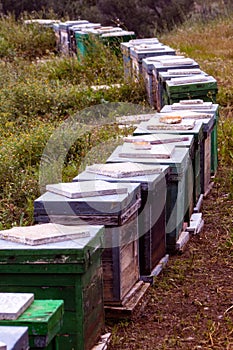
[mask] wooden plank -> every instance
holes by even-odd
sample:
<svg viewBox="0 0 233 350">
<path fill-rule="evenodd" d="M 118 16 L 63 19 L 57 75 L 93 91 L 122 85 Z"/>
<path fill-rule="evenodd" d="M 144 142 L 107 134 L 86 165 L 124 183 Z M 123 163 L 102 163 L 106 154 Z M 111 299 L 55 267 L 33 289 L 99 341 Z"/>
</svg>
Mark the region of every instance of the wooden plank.
<svg viewBox="0 0 233 350">
<path fill-rule="evenodd" d="M 130 296 L 128 299 L 126 295 L 125 301 L 126 299 L 127 301 L 123 304 L 125 305 L 120 307 L 118 306 L 105 306 L 105 312 L 106 318 L 114 318 L 116 319 L 127 318 L 131 319 L 132 318 L 142 311 L 147 303 L 146 294 L 146 293 L 150 286 L 150 285 L 151 284 L 140 281 L 134 286 L 132 291 L 130 291 Z"/>
</svg>

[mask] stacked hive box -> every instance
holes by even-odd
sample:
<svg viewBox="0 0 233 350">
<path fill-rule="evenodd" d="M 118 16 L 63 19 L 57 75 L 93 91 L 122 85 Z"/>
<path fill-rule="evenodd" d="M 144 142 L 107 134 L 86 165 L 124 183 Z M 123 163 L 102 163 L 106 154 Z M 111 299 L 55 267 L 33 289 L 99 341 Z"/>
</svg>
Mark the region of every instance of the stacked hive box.
<svg viewBox="0 0 233 350">
<path fill-rule="evenodd" d="M 157 104 L 157 109 L 159 112 L 162 107 L 161 103 L 161 91 L 160 93 L 161 88 L 159 82 L 159 73 L 167 71 L 171 69 L 194 69 L 199 68 L 199 64 L 193 60 L 189 58 L 178 58 L 177 60 L 173 59 L 168 59 L 162 60 L 153 64 L 153 83 L 155 87 L 155 91 Z"/>
<path fill-rule="evenodd" d="M 72 187 L 71 193 L 78 193 L 82 196 L 78 198 L 69 198 L 60 194 L 49 192 L 49 191 L 34 201 L 35 221 L 38 223 L 53 222 L 65 224 L 82 224 L 86 222 L 90 224 L 105 224 L 104 249 L 102 258 L 103 264 L 104 296 L 105 305 L 115 305 L 122 306 L 127 295 L 139 280 L 138 251 L 138 218 L 137 216 L 141 201 L 140 185 L 131 183 L 112 184 L 102 181 L 86 181 L 81 183 L 72 183 L 67 185 Z M 55 193 L 60 186 L 55 184 Z M 105 195 L 106 190 L 112 194 Z M 60 188 L 64 187 L 65 184 L 61 184 Z M 90 197 L 90 189 L 92 193 Z"/>
<path fill-rule="evenodd" d="M 167 112 L 165 113 L 171 112 L 188 110 L 194 112 L 194 111 L 203 113 L 207 113 L 213 115 L 215 120 L 215 123 L 213 131 L 211 133 L 211 175 L 215 175 L 215 174 L 217 170 L 218 161 L 217 132 L 217 128 L 219 116 L 219 106 L 218 104 L 214 104 L 211 102 L 204 102 L 203 100 L 199 99 L 197 100 L 182 100 L 178 102 L 180 103 L 175 103 L 171 105 L 165 105 L 161 111 L 162 112 Z"/>
<path fill-rule="evenodd" d="M 167 46 L 163 45 L 160 43 L 152 45 L 144 44 L 138 45 L 130 48 L 130 54 L 132 69 L 132 74 L 133 78 L 137 81 L 139 80 L 142 74 L 142 62 L 144 58 L 166 55 L 175 55 L 175 50 Z"/>
<path fill-rule="evenodd" d="M 69 240 L 58 242 L 33 245 L 0 240 L 0 292 L 27 292 L 34 293 L 36 299 L 64 299 L 64 323 L 57 336 L 55 349 L 73 349 L 88 350 L 93 347 L 101 334 L 104 326 L 104 312 L 101 255 L 104 226 L 93 226 L 71 227 L 59 225 L 47 224 L 21 228 L 13 228 L 14 236 L 23 241 L 34 236 L 46 236 L 48 243 L 57 232 L 60 236 L 69 236 Z M 2 233 L 7 234 L 11 229 Z M 50 330 L 54 329 L 55 325 Z"/>
<path fill-rule="evenodd" d="M 159 98 L 161 108 L 164 106 L 169 104 L 169 100 L 168 95 L 166 89 L 166 81 L 170 80 L 173 78 L 177 78 L 177 77 L 181 78 L 190 77 L 194 75 L 206 76 L 207 74 L 200 69 L 198 68 L 189 69 L 191 68 L 187 68 L 185 69 L 170 69 L 166 71 L 162 72 L 159 72 L 158 83 L 158 100 Z"/>
<path fill-rule="evenodd" d="M 130 53 L 130 48 L 135 46 L 143 44 L 144 45 L 154 45 L 159 44 L 159 42 L 157 38 L 145 38 L 143 39 L 133 39 L 128 42 L 124 42 L 120 45 L 123 58 L 124 77 L 126 81 L 132 77 L 132 67 Z"/>
<path fill-rule="evenodd" d="M 141 185 L 141 190 L 142 204 L 139 211 L 139 262 L 141 279 L 148 281 L 153 274 L 153 271 L 160 260 L 160 259 L 164 257 L 166 251 L 165 244 L 165 214 L 166 192 L 166 185 L 169 168 L 166 166 L 157 167 L 140 164 L 120 163 L 118 164 L 101 164 L 88 167 L 84 172 L 75 177 L 73 181 L 81 181 L 102 180 L 110 182 L 114 182 L 123 183 L 121 182 L 138 183 Z M 152 276 L 150 280 L 154 280 Z"/>
<path fill-rule="evenodd" d="M 193 179 L 193 201 L 194 205 L 197 203 L 201 194 L 201 155 L 203 144 L 204 137 L 202 127 L 202 122 L 197 122 L 193 128 L 189 130 L 183 130 L 178 128 L 174 129 L 173 127 L 169 128 L 169 125 L 164 124 L 160 125 L 162 127 L 160 128 L 155 127 L 159 124 L 159 113 L 156 113 L 149 121 L 140 123 L 138 127 L 134 132 L 134 135 L 144 135 L 151 134 L 160 136 L 161 133 L 166 133 L 173 137 L 174 135 L 178 135 L 184 137 L 190 135 L 194 136 L 194 156 L 195 157 L 191 156 L 192 161 Z M 185 146 L 185 143 L 179 141 L 176 146 L 181 147 Z"/>
<path fill-rule="evenodd" d="M 217 88 L 217 81 L 211 76 L 197 75 L 193 76 L 178 78 L 173 78 L 170 80 L 166 81 L 166 91 L 168 98 L 169 104 L 175 103 L 181 100 L 196 99 L 201 99 L 206 102 L 209 101 L 214 103 L 216 102 Z"/>
<path fill-rule="evenodd" d="M 128 162 L 132 162 L 145 164 L 166 165 L 170 167 L 170 172 L 168 178 L 167 189 L 166 212 L 166 247 L 168 252 L 174 252 L 176 249 L 176 243 L 182 230 L 185 216 L 185 204 L 187 200 L 185 197 L 184 189 L 186 188 L 187 172 L 189 172 L 190 166 L 189 150 L 184 148 L 163 147 L 158 151 L 169 155 L 165 158 L 151 156 L 151 152 L 141 152 L 135 149 L 132 145 L 125 143 L 124 145 L 116 148 L 116 149 L 108 159 L 106 163 Z"/>
</svg>

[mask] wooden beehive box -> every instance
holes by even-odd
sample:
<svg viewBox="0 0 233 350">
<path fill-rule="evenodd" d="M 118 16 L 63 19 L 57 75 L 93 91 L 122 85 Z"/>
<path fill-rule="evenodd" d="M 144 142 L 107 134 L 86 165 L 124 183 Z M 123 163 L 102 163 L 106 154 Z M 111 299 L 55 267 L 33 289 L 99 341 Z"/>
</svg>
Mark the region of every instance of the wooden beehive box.
<svg viewBox="0 0 233 350">
<path fill-rule="evenodd" d="M 182 78 L 189 77 L 194 75 L 207 76 L 205 72 L 198 68 L 188 68 L 184 69 L 170 69 L 166 71 L 159 72 L 158 77 L 158 84 L 157 97 L 160 102 L 160 110 L 168 103 L 169 97 L 166 88 L 166 82 L 167 80 L 171 80 L 173 78 Z"/>
<path fill-rule="evenodd" d="M 165 254 L 166 250 L 165 243 L 165 214 L 166 192 L 166 185 L 169 166 L 150 166 L 143 164 L 121 163 L 117 163 L 115 164 L 101 164 L 98 166 L 90 166 L 83 172 L 74 178 L 73 181 L 81 181 L 102 180 L 112 182 L 120 182 L 139 183 L 141 187 L 142 204 L 139 210 L 139 256 L 140 276 L 147 276 L 152 274 L 153 270 L 160 260 Z"/>
<path fill-rule="evenodd" d="M 152 74 L 153 68 L 153 64 L 160 61 L 161 60 L 169 59 L 174 59 L 180 57 L 184 57 L 182 56 L 177 56 L 175 52 L 168 52 L 168 53 L 164 55 L 160 55 L 149 57 L 142 59 L 142 74 L 145 84 L 147 92 L 148 100 L 151 106 L 157 107 L 156 106 L 156 102 L 155 89 L 154 82 Z"/>
<path fill-rule="evenodd" d="M 168 96 L 169 104 L 177 103 L 181 100 L 192 99 L 201 99 L 206 102 L 211 102 L 216 103 L 216 98 L 218 90 L 217 81 L 212 76 L 202 77 L 202 81 L 199 77 L 195 76 L 187 78 L 174 78 L 169 81 L 166 81 L 166 92 Z"/>
<path fill-rule="evenodd" d="M 110 184 L 120 194 L 102 195 L 100 191 L 97 196 L 71 199 L 64 196 L 53 193 L 47 191 L 44 195 L 35 200 L 34 207 L 35 221 L 39 223 L 51 221 L 59 223 L 73 224 L 78 223 L 99 224 L 105 225 L 103 261 L 104 299 L 105 304 L 116 304 L 121 305 L 124 298 L 138 280 L 139 276 L 138 253 L 138 221 L 137 214 L 141 204 L 141 196 L 139 184 L 132 184 L 127 183 L 111 184 L 107 182 L 103 182 L 107 188 Z M 80 183 L 71 183 L 87 191 L 85 189 L 93 186 L 97 186 L 98 181 L 88 181 Z M 123 189 L 125 193 L 121 193 Z"/>
<path fill-rule="evenodd" d="M 56 344 L 56 335 L 60 330 L 62 326 L 64 310 L 64 304 L 63 300 L 35 300 L 22 315 L 21 315 L 15 320 L 0 320 L 0 326 L 24 326 L 28 327 L 29 343 L 31 349 L 57 349 Z"/>
<path fill-rule="evenodd" d="M 0 349 L 5 350 L 28 350 L 29 348 L 28 329 L 27 327 L 7 326 L 0 326 L 0 340 L 1 338 L 0 345 L 1 345 Z"/>
<path fill-rule="evenodd" d="M 82 226 L 82 230 L 89 232 L 89 236 L 80 238 L 71 239 L 61 242 L 43 244 L 34 246 L 26 244 L 13 242 L 1 239 L 0 242 L 0 292 L 21 292 L 34 293 L 35 299 L 48 300 L 64 299 L 64 312 L 63 327 L 58 331 L 56 349 L 64 349 L 71 350 L 75 348 L 82 350 L 88 350 L 92 348 L 103 331 L 104 323 L 103 284 L 102 279 L 103 277 L 101 259 L 104 226 Z M 63 230 L 67 232 L 67 227 L 56 225 L 62 233 Z M 46 225 L 37 225 L 39 231 L 43 231 Z M 70 229 L 72 233 L 75 229 L 73 225 Z M 80 226 L 76 229 L 80 230 Z"/>
<path fill-rule="evenodd" d="M 195 204 L 197 203 L 201 194 L 201 154 L 203 152 L 203 148 L 204 136 L 202 126 L 202 122 L 197 121 L 192 129 L 186 130 L 173 130 L 168 128 L 165 130 L 156 129 L 156 125 L 159 124 L 159 116 L 164 114 L 156 113 L 154 118 L 152 118 L 147 122 L 142 122 L 134 132 L 134 135 L 143 135 L 147 134 L 160 135 L 161 133 L 165 133 L 171 135 L 177 135 L 182 136 L 193 135 L 194 138 L 195 160 L 193 163 L 194 181 L 195 188 L 194 203 Z M 150 128 L 150 125 L 152 125 L 153 129 Z"/>
<path fill-rule="evenodd" d="M 173 55 L 175 55 L 175 50 L 171 48 L 160 43 L 153 45 L 139 45 L 135 46 L 132 48 L 130 48 L 130 55 L 132 63 L 132 72 L 133 76 L 135 79 L 139 79 L 139 78 L 142 73 L 142 60 L 147 57 L 159 56 L 168 54 Z"/>
<path fill-rule="evenodd" d="M 199 64 L 195 61 L 191 59 L 187 58 L 181 58 L 176 61 L 174 60 L 169 60 L 162 62 L 155 62 L 153 66 L 152 75 L 154 90 L 155 88 L 154 92 L 157 104 L 157 109 L 159 112 L 162 107 L 159 93 L 159 73 L 161 72 L 165 72 L 170 70 L 191 69 L 195 69 L 199 68 Z"/>
<path fill-rule="evenodd" d="M 184 101 L 180 101 L 171 105 L 166 105 L 161 112 L 166 112 L 184 110 L 190 110 L 200 112 L 213 114 L 214 115 L 215 123 L 213 131 L 211 133 L 211 175 L 215 175 L 216 171 L 217 171 L 218 161 L 218 153 L 217 136 L 217 132 L 219 116 L 219 105 L 211 102 L 205 102 L 202 100 L 186 100 Z"/>
<path fill-rule="evenodd" d="M 190 163 L 189 150 L 185 148 L 175 148 L 175 149 L 170 158 L 163 159 L 149 158 L 135 158 L 137 157 L 129 158 L 124 158 L 120 157 L 122 146 L 118 146 L 111 156 L 107 159 L 107 163 L 126 162 L 132 162 L 146 164 L 165 165 L 169 166 L 170 170 L 170 174 L 168 178 L 167 192 L 166 209 L 166 247 L 168 252 L 176 250 L 176 242 L 182 230 L 183 225 L 184 221 L 185 213 L 186 194 L 184 190 L 186 187 L 186 173 L 190 167 Z"/>
</svg>

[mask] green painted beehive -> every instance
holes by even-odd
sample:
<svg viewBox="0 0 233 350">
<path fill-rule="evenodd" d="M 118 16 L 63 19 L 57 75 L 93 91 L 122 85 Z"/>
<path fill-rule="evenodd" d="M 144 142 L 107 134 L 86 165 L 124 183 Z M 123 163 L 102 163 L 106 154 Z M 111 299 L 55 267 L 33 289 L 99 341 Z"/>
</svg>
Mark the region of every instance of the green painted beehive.
<svg viewBox="0 0 233 350">
<path fill-rule="evenodd" d="M 218 90 L 217 85 L 217 81 L 211 76 L 200 77 L 198 76 L 191 76 L 193 77 L 179 78 L 173 78 L 166 82 L 166 92 L 168 96 L 169 104 L 177 103 L 181 100 L 190 99 L 201 99 L 206 102 L 216 103 L 216 98 Z"/>
<path fill-rule="evenodd" d="M 31 350 L 42 349 L 47 350 L 58 349 L 56 345 L 57 340 L 56 337 L 57 333 L 60 332 L 62 326 L 63 320 L 64 308 L 64 304 L 63 300 L 36 300 L 15 320 L 0 320 L 0 326 L 23 326 L 28 327 L 29 343 Z"/>
<path fill-rule="evenodd" d="M 64 299 L 64 314 L 63 325 L 57 336 L 57 340 L 56 349 L 65 349 L 70 350 L 74 349 L 87 350 L 92 348 L 100 336 L 104 326 L 104 315 L 103 292 L 101 256 L 102 252 L 103 226 L 82 226 L 82 228 L 88 235 L 81 238 L 74 238 L 63 242 L 49 243 L 35 246 L 12 242 L 4 240 L 0 240 L 0 292 L 25 292 L 34 293 L 36 299 Z M 60 225 L 56 225 L 61 232 L 65 232 L 69 231 L 69 227 Z M 35 225 L 40 230 L 45 230 L 47 225 Z M 76 227 L 72 226 L 72 232 Z M 79 226 L 76 230 L 80 230 Z"/>
<path fill-rule="evenodd" d="M 140 157 L 136 157 L 139 151 L 132 151 L 130 145 L 127 146 L 127 151 L 135 156 L 122 157 L 123 146 L 118 146 L 111 156 L 107 159 L 107 163 L 128 162 L 147 164 L 166 165 L 170 167 L 170 173 L 168 177 L 166 207 L 166 247 L 168 252 L 174 252 L 176 249 L 176 243 L 182 230 L 183 226 L 186 209 L 185 206 L 187 200 L 185 194 L 187 176 L 186 175 L 190 167 L 190 163 L 189 150 L 185 148 L 175 148 L 170 158 L 150 158 L 146 156 Z"/>
</svg>

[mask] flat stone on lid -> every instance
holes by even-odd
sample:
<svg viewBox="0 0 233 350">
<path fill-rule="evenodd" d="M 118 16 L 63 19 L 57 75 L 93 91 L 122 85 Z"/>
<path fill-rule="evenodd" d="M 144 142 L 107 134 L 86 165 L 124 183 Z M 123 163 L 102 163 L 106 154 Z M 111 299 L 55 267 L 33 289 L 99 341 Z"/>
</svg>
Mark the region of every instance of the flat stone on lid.
<svg viewBox="0 0 233 350">
<path fill-rule="evenodd" d="M 76 199 L 74 198 L 91 197 L 107 195 L 120 194 L 127 193 L 128 189 L 126 188 L 120 187 L 116 184 L 104 181 L 98 180 L 100 181 L 90 181 L 78 182 L 66 183 L 62 183 L 47 185 L 46 188 L 47 191 L 51 192 L 71 198 Z"/>
<path fill-rule="evenodd" d="M 34 300 L 34 294 L 30 293 L 0 293 L 0 320 L 15 320 L 31 305 Z"/>
<path fill-rule="evenodd" d="M 6 240 L 29 245 L 37 245 L 51 243 L 59 242 L 68 240 L 82 238 L 90 236 L 90 232 L 81 226 L 68 226 L 51 223 L 47 223 L 49 224 L 38 225 L 23 227 L 14 227 L 8 230 L 0 231 L 0 238 Z"/>
<path fill-rule="evenodd" d="M 97 174 L 111 177 L 116 178 L 131 177 L 135 176 L 148 175 L 153 174 L 160 173 L 163 171 L 161 167 L 142 164 L 138 163 L 125 162 L 121 163 L 114 163 L 100 164 L 96 164 L 86 167 L 86 171 Z"/>
<path fill-rule="evenodd" d="M 135 149 L 134 145 L 131 143 L 125 143 L 122 147 L 120 154 L 119 152 L 119 157 L 126 158 L 149 158 L 164 159 L 171 158 L 172 154 L 174 151 L 175 147 L 172 145 L 152 145 L 151 149 L 147 150 L 141 150 Z"/>
</svg>

